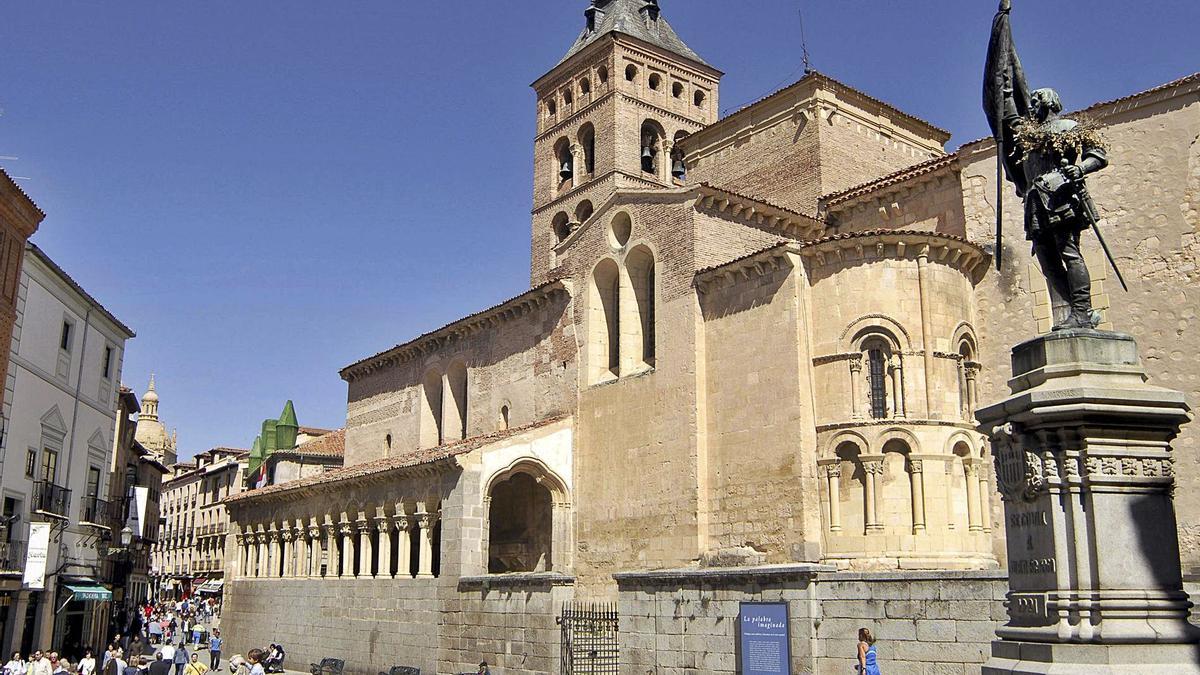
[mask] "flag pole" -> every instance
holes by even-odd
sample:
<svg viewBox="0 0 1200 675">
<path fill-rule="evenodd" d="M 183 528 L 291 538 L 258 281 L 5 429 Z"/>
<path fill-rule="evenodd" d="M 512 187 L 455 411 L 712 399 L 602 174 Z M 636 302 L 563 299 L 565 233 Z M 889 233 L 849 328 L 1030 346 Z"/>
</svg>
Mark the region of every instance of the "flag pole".
<svg viewBox="0 0 1200 675">
<path fill-rule="evenodd" d="M 996 268 L 998 272 L 1002 269 L 1002 261 L 1003 253 L 1002 242 L 1004 195 L 1004 148 L 1003 135 L 996 138 L 997 171 L 996 216 L 996 240 L 994 254 Z"/>
</svg>

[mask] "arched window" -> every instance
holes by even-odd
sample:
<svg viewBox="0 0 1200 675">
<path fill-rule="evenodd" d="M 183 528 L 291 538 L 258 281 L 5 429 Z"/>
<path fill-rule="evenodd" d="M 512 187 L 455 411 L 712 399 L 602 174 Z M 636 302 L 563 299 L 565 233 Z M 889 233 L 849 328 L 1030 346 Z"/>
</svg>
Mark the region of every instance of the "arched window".
<svg viewBox="0 0 1200 675">
<path fill-rule="evenodd" d="M 587 221 L 591 217 L 594 212 L 594 208 L 592 202 L 589 200 L 584 200 L 576 207 L 575 214 L 575 222 L 581 224 Z"/>
<path fill-rule="evenodd" d="M 874 339 L 864 344 L 864 350 L 866 354 L 870 409 L 872 418 L 880 419 L 888 417 L 887 375 L 889 350 L 882 340 Z"/>
<path fill-rule="evenodd" d="M 620 370 L 620 326 L 619 315 L 620 285 L 619 270 L 614 260 L 606 259 L 596 266 L 593 276 L 589 317 L 589 362 L 593 383 L 619 376 Z"/>
<path fill-rule="evenodd" d="M 705 106 L 706 99 L 706 95 L 704 91 L 697 90 L 694 95 L 694 103 L 696 107 L 701 108 Z"/>
<path fill-rule="evenodd" d="M 589 78 L 582 78 L 579 83 L 581 95 L 588 96 L 591 92 L 591 86 Z"/>
<path fill-rule="evenodd" d="M 568 108 L 573 105 L 573 95 L 570 89 L 564 89 L 562 94 L 564 103 Z"/>
<path fill-rule="evenodd" d="M 661 86 L 661 76 L 656 73 L 652 73 L 649 77 L 648 82 L 650 90 L 658 91 Z"/>
<path fill-rule="evenodd" d="M 911 447 L 904 440 L 892 439 L 883 445 L 882 484 L 876 487 L 880 490 L 881 504 L 880 520 L 885 527 L 896 526 L 902 531 L 913 532 L 925 530 L 923 496 L 923 491 L 919 482 L 921 477 L 915 469 L 920 466 L 919 461 L 910 461 Z"/>
<path fill-rule="evenodd" d="M 959 344 L 958 353 L 960 357 L 958 365 L 958 379 L 960 411 L 964 419 L 969 421 L 973 420 L 976 404 L 976 383 L 979 366 L 976 362 L 974 345 L 969 337 L 964 337 Z"/>
<path fill-rule="evenodd" d="M 556 184 L 561 187 L 573 178 L 574 172 L 574 159 L 572 154 L 569 140 L 566 138 L 562 138 L 554 145 L 555 167 L 555 176 Z"/>
<path fill-rule="evenodd" d="M 640 161 L 641 170 L 645 173 L 657 175 L 659 171 L 659 156 L 661 151 L 664 134 L 662 129 L 657 123 L 648 120 L 641 126 Z"/>
<path fill-rule="evenodd" d="M 446 381 L 449 396 L 444 397 L 442 430 L 448 440 L 460 440 L 467 437 L 468 388 L 468 374 L 466 366 L 462 361 L 454 361 L 446 371 Z"/>
<path fill-rule="evenodd" d="M 597 70 L 597 75 L 600 83 L 605 85 L 608 81 L 608 71 L 607 67 L 602 65 Z"/>
<path fill-rule="evenodd" d="M 551 492 L 532 475 L 522 472 L 493 486 L 490 495 L 488 555 L 488 573 L 531 572 L 548 571 L 552 569 L 553 498 Z"/>
<path fill-rule="evenodd" d="M 630 345 L 635 367 L 654 367 L 656 358 L 655 279 L 655 260 L 652 252 L 645 246 L 638 246 L 629 253 L 626 259 L 626 268 L 633 292 L 631 300 L 634 304 L 634 311 L 632 315 L 636 332 L 630 335 L 634 343 Z"/>
<path fill-rule="evenodd" d="M 633 82 L 635 81 L 638 73 L 638 68 L 632 64 L 628 64 L 625 70 L 625 77 L 626 81 Z"/>
<path fill-rule="evenodd" d="M 546 108 L 548 116 L 552 118 L 556 116 L 557 112 L 557 103 L 553 100 L 546 100 Z"/>
<path fill-rule="evenodd" d="M 500 430 L 508 430 L 510 427 L 510 405 L 506 403 L 501 406 L 499 420 Z"/>
<path fill-rule="evenodd" d="M 551 226 L 555 237 L 556 243 L 561 243 L 569 237 L 572 231 L 570 222 L 570 218 L 566 212 L 562 211 L 557 213 L 552 220 Z"/>
<path fill-rule="evenodd" d="M 420 439 L 422 448 L 435 447 L 441 445 L 443 441 L 441 413 L 442 407 L 442 380 L 441 373 L 434 369 L 427 372 L 423 379 L 423 390 L 420 426 Z"/>
<path fill-rule="evenodd" d="M 683 83 L 677 81 L 672 84 L 672 96 L 677 99 L 682 98 L 683 93 L 685 88 Z"/>
<path fill-rule="evenodd" d="M 595 131 L 594 126 L 590 123 L 586 123 L 581 128 L 577 136 L 578 142 L 583 151 L 584 171 L 590 178 L 595 172 Z"/>
</svg>

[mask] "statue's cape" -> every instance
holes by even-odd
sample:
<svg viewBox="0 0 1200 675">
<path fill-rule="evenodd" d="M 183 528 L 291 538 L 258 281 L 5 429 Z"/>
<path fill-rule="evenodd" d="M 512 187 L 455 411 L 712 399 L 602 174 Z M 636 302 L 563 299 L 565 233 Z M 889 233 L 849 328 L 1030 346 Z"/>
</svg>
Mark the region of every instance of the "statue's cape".
<svg viewBox="0 0 1200 675">
<path fill-rule="evenodd" d="M 983 108 L 997 144 L 1005 150 L 1004 163 L 1008 180 L 1016 184 L 1023 194 L 1027 189 L 1023 173 L 1018 165 L 1021 155 L 1016 147 L 1014 129 L 1005 122 L 1005 116 L 1015 114 L 1021 118 L 1029 117 L 1031 96 L 1024 71 L 1013 41 L 1009 11 L 1001 10 L 996 15 L 993 22 L 983 81 Z"/>
</svg>

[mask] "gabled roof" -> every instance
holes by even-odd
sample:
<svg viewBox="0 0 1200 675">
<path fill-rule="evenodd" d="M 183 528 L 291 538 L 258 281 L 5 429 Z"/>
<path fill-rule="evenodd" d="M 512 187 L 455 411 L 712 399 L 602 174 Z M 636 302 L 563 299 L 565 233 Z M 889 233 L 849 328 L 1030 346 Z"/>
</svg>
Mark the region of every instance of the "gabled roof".
<svg viewBox="0 0 1200 675">
<path fill-rule="evenodd" d="M 590 27 L 586 26 L 574 44 L 556 66 L 561 64 L 603 36 L 618 33 L 630 36 L 711 68 L 699 55 L 685 44 L 666 20 L 660 15 L 657 0 L 594 0 L 585 13 L 589 15 Z"/>
<path fill-rule="evenodd" d="M 345 429 L 341 429 L 324 434 L 291 449 L 280 450 L 272 454 L 270 458 L 288 458 L 292 457 L 311 458 L 343 458 L 345 453 Z"/>
</svg>

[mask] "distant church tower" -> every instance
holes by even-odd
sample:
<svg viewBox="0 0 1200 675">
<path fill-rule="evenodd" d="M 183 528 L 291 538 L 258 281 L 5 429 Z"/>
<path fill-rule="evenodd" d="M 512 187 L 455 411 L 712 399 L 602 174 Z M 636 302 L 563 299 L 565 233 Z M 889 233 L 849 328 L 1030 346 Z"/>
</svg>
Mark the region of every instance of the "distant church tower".
<svg viewBox="0 0 1200 675">
<path fill-rule="evenodd" d="M 168 434 L 158 415 L 159 398 L 155 386 L 154 376 L 151 375 L 147 391 L 141 398 L 141 410 L 138 417 L 135 440 L 152 455 L 165 464 L 169 466 L 177 462 L 176 437 Z"/>
<path fill-rule="evenodd" d="M 566 260 L 571 235 L 617 189 L 669 188 L 687 182 L 682 155 L 674 150 L 676 141 L 718 120 L 718 84 L 722 75 L 682 41 L 661 13 L 657 0 L 593 0 L 585 12 L 586 27 L 563 59 L 549 72 L 532 84 L 538 98 L 538 120 L 535 144 L 531 283 L 538 286 L 554 276 L 554 269 Z"/>
</svg>

